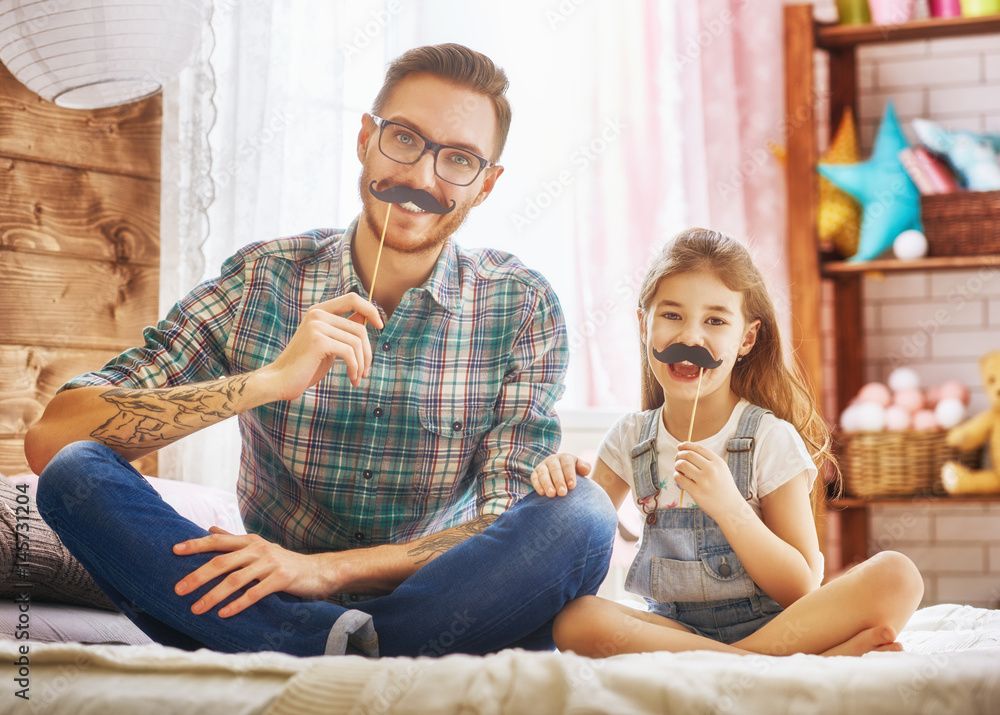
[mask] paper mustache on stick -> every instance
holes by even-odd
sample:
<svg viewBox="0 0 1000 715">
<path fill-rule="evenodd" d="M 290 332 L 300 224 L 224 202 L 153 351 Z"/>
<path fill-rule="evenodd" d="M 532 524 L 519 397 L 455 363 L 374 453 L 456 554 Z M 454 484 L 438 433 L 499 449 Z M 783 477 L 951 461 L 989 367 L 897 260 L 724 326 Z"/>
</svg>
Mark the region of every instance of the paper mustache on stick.
<svg viewBox="0 0 1000 715">
<path fill-rule="evenodd" d="M 722 359 L 715 360 L 707 349 L 702 346 L 692 346 L 681 343 L 674 343 L 669 345 L 663 351 L 652 350 L 653 355 L 658 361 L 668 364 L 683 362 L 687 361 L 699 368 L 697 387 L 692 409 L 687 438 L 688 443 L 692 439 L 694 423 L 702 378 L 705 370 L 718 368 L 723 363 Z M 647 513 L 646 520 L 649 525 L 655 524 L 657 519 L 654 500 L 654 510 Z M 684 492 L 681 488 L 678 506 L 683 507 Z"/>
<path fill-rule="evenodd" d="M 386 203 L 387 207 L 374 269 L 368 292 L 369 296 L 369 303 L 373 301 L 374 289 L 392 205 L 411 202 L 426 212 L 440 215 L 450 213 L 457 205 L 453 199 L 450 207 L 444 208 L 434 196 L 426 191 L 403 185 L 392 186 L 380 191 L 375 188 L 377 182 L 372 180 L 369 185 L 369 190 L 374 197 Z"/>
<path fill-rule="evenodd" d="M 378 199 L 389 204 L 400 204 L 411 202 L 426 212 L 437 214 L 447 214 L 456 208 L 455 200 L 451 200 L 451 206 L 446 208 L 441 206 L 440 202 L 431 194 L 427 191 L 403 185 L 392 186 L 380 191 L 375 188 L 376 183 L 374 179 L 369 185 L 370 192 Z"/>
<path fill-rule="evenodd" d="M 723 359 L 713 360 L 711 353 L 704 346 L 691 346 L 681 343 L 673 343 L 662 351 L 652 350 L 653 356 L 661 362 L 671 364 L 687 361 L 700 368 L 707 369 L 715 369 L 722 365 Z"/>
</svg>

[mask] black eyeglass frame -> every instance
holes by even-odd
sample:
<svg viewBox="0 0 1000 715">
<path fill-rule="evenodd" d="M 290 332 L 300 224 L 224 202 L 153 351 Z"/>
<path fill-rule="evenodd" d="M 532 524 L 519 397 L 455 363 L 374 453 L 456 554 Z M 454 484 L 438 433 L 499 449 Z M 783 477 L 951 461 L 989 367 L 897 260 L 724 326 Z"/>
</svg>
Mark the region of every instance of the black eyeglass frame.
<svg viewBox="0 0 1000 715">
<path fill-rule="evenodd" d="M 485 169 L 495 167 L 496 163 L 488 160 L 481 156 L 464 148 L 433 142 L 409 126 L 393 121 L 382 118 L 372 114 L 371 117 L 380 130 L 378 145 L 379 150 L 382 155 L 397 163 L 408 165 L 416 164 L 428 150 L 434 154 L 434 171 L 436 176 L 447 183 L 458 186 L 468 186 L 475 182 Z M 424 143 L 424 149 L 413 161 L 405 162 L 391 156 L 384 151 L 381 144 L 385 126 L 395 125 L 400 127 L 420 138 Z M 457 183 L 442 176 L 438 171 L 437 164 L 439 153 L 441 149 L 451 149 L 465 153 L 479 160 L 480 166 L 476 174 L 466 183 Z"/>
</svg>

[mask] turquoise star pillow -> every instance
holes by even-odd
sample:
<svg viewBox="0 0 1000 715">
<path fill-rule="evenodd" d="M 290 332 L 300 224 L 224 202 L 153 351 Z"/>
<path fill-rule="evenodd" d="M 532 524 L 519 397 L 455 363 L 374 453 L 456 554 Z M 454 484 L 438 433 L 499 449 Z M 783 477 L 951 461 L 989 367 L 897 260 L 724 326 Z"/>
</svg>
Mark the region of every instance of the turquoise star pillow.
<svg viewBox="0 0 1000 715">
<path fill-rule="evenodd" d="M 847 260 L 854 262 L 872 260 L 890 249 L 896 237 L 905 230 L 912 229 L 923 230 L 920 218 L 919 192 L 906 172 L 898 157 L 900 150 L 909 146 L 901 129 L 894 105 L 888 102 L 875 141 L 871 157 L 867 161 L 854 164 L 818 164 L 818 171 L 840 189 L 855 197 L 862 206 L 862 221 L 858 252 Z"/>
</svg>

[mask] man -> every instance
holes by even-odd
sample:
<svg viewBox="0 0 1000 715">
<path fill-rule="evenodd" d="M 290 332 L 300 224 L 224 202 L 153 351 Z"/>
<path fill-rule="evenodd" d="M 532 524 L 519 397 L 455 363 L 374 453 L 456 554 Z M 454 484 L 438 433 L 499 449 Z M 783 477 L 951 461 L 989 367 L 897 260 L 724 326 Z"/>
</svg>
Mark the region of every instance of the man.
<svg viewBox="0 0 1000 715">
<path fill-rule="evenodd" d="M 113 601 L 150 636 L 166 644 L 226 651 L 278 650 L 301 655 L 360 651 L 372 655 L 438 655 L 449 652 L 486 653 L 505 647 L 552 648 L 551 620 L 566 601 L 597 589 L 606 572 L 615 521 L 613 509 L 601 490 L 587 482 L 554 504 L 530 495 L 530 470 L 559 445 L 559 424 L 552 407 L 561 393 L 567 355 L 564 321 L 556 296 L 543 278 L 504 253 L 462 250 L 450 238 L 472 208 L 485 201 L 504 169 L 497 164 L 510 123 L 506 75 L 487 58 L 458 44 L 412 49 L 392 63 L 371 114 L 363 115 L 357 144 L 363 212 L 345 231 L 324 230 L 246 247 L 225 263 L 221 277 L 196 288 L 154 329 L 147 329 L 145 347 L 128 351 L 100 371 L 74 379 L 55 397 L 25 440 L 29 463 L 40 474 L 38 510 Z M 244 443 L 238 492 L 248 536 L 197 528 L 163 503 L 126 463 L 211 424 L 238 414 Z M 372 191 L 407 194 L 391 206 L 376 199 Z M 377 254 L 386 216 L 384 249 Z"/>
</svg>

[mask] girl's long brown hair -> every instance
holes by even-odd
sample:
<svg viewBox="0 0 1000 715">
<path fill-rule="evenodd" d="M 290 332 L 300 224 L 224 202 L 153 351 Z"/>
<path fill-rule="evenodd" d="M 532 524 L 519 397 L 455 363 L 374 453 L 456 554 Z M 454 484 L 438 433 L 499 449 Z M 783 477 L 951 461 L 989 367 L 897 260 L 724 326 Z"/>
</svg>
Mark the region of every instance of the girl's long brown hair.
<svg viewBox="0 0 1000 715">
<path fill-rule="evenodd" d="M 736 395 L 771 411 L 775 416 L 792 424 L 804 440 L 821 475 L 826 467 L 836 469 L 836 462 L 831 450 L 830 431 L 819 410 L 801 371 L 785 362 L 774 306 L 763 279 L 748 250 L 739 242 L 719 232 L 693 227 L 680 233 L 669 242 L 654 261 L 640 289 L 639 306 L 641 316 L 647 316 L 661 279 L 666 277 L 691 272 L 706 272 L 714 275 L 731 290 L 742 295 L 743 317 L 747 323 L 760 319 L 761 323 L 753 349 L 733 367 L 731 386 Z M 655 409 L 664 403 L 663 391 L 652 372 L 648 361 L 643 328 L 640 324 L 641 402 L 643 410 Z"/>
</svg>

